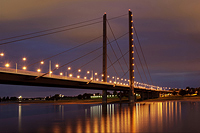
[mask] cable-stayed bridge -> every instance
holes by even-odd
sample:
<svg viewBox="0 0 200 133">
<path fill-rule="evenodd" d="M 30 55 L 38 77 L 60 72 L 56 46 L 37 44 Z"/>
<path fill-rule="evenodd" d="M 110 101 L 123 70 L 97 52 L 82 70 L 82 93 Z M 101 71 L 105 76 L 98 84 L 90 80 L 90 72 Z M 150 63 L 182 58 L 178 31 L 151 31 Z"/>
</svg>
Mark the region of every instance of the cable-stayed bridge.
<svg viewBox="0 0 200 133">
<path fill-rule="evenodd" d="M 132 17 L 133 17 L 132 13 L 129 9 L 129 13 L 108 19 L 106 14 L 103 15 L 103 21 L 98 18 L 93 19 L 69 25 L 48 29 L 31 33 L 0 39 L 0 46 L 9 45 L 15 43 L 51 35 L 69 31 L 97 24 L 103 24 L 103 35 L 100 35 L 90 40 L 57 53 L 53 53 L 49 56 L 42 59 L 32 58 L 31 63 L 27 64 L 28 59 L 24 57 L 18 62 L 13 58 L 15 63 L 10 63 L 6 62 L 3 67 L 0 68 L 0 83 L 3 84 L 28 85 L 33 86 L 39 86 L 58 87 L 69 88 L 92 89 L 102 90 L 102 100 L 105 104 L 107 100 L 107 90 L 116 91 L 125 91 L 129 93 L 129 102 L 135 102 L 135 93 L 140 93 L 142 99 L 145 99 L 158 97 L 162 93 L 172 93 L 165 87 L 161 87 L 154 85 L 147 64 L 136 30 L 134 26 Z M 117 36 L 111 26 L 110 21 L 121 18 L 126 18 L 128 24 L 127 28 L 129 31 Z M 79 49 L 89 43 L 96 44 L 95 41 L 100 39 L 103 39 L 103 45 L 99 46 L 95 47 L 94 45 Z M 3 62 L 5 54 L 3 51 L 0 55 Z M 144 76 L 146 81 L 142 80 L 142 73 L 138 70 L 142 70 Z M 71 52 L 66 59 L 62 55 Z M 58 64 L 59 63 L 54 64 L 53 62 L 60 62 L 61 58 L 65 60 Z M 87 31 L 80 30 L 82 33 L 87 35 Z M 136 36 L 138 47 L 137 49 L 136 42 L 133 36 Z M 140 83 L 136 80 L 135 76 L 139 77 Z M 109 40 L 109 32 L 113 40 Z M 112 75 L 108 75 L 110 69 Z M 86 71 L 86 66 L 90 67 Z M 120 39 L 124 39 L 121 43 Z M 74 63 L 74 67 L 70 64 Z M 36 70 L 35 66 L 39 66 Z M 122 38 L 127 37 L 127 40 Z M 134 57 L 136 53 L 137 58 Z M 46 65 L 45 69 L 42 68 Z M 78 53 L 84 53 L 81 55 Z M 99 60 L 101 56 L 102 60 Z M 136 64 L 136 58 L 138 62 Z M 142 59 L 144 60 L 142 64 Z"/>
</svg>

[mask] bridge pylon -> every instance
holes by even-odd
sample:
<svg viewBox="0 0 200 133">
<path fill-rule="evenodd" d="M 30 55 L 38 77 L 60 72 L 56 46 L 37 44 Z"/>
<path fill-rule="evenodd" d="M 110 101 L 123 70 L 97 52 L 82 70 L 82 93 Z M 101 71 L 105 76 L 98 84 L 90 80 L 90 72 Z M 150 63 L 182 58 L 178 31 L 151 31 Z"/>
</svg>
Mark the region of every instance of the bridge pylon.
<svg viewBox="0 0 200 133">
<path fill-rule="evenodd" d="M 133 103 L 135 98 L 134 91 L 134 77 L 135 79 L 134 74 L 134 49 L 133 51 L 134 46 L 133 41 L 134 41 L 133 36 L 133 21 L 132 16 L 133 16 L 131 11 L 130 10 L 129 8 L 129 83 L 130 87 L 129 94 L 129 102 L 132 103 Z"/>
<path fill-rule="evenodd" d="M 106 20 L 107 22 L 106 18 L 107 20 L 106 16 L 106 12 L 103 16 L 103 82 L 107 82 L 107 33 Z M 102 103 L 105 104 L 107 103 L 107 90 L 102 90 Z"/>
</svg>

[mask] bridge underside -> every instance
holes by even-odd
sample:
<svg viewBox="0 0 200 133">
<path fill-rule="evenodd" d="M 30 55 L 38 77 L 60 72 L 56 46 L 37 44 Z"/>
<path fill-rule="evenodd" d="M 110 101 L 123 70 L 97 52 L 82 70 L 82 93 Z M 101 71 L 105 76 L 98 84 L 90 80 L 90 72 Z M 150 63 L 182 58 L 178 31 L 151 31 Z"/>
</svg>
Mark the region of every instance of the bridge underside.
<svg viewBox="0 0 200 133">
<path fill-rule="evenodd" d="M 59 76 L 54 75 L 54 77 L 50 77 L 46 76 L 46 77 L 35 78 L 40 75 L 38 74 L 34 74 L 36 75 L 30 74 L 32 75 L 21 73 L 16 73 L 0 72 L 0 84 L 22 85 L 33 86 L 53 87 L 69 88 L 86 89 L 100 90 L 121 91 L 129 91 L 129 86 L 121 85 L 115 85 L 110 83 L 102 82 L 98 82 L 94 81 L 89 82 L 89 80 L 78 79 L 74 78 L 58 78 L 61 76 Z M 144 88 L 134 88 L 135 93 L 140 94 L 141 96 L 141 100 L 154 98 L 158 98 L 159 97 L 161 93 L 172 93 L 168 91 L 168 92 L 160 90 L 155 90 Z"/>
<path fill-rule="evenodd" d="M 130 89 L 127 87 L 116 85 L 114 88 L 113 84 L 111 84 L 100 82 L 92 82 L 94 81 L 89 82 L 89 80 L 77 81 L 79 80 L 74 80 L 70 78 L 66 79 L 62 79 L 51 77 L 41 77 L 37 79 L 36 80 L 37 75 L 33 76 L 31 75 L 27 75 L 15 73 L 12 73 L 0 72 L 0 84 L 4 84 L 19 85 L 36 86 L 53 87 L 72 88 L 84 89 L 103 90 L 121 90 L 121 91 Z"/>
</svg>

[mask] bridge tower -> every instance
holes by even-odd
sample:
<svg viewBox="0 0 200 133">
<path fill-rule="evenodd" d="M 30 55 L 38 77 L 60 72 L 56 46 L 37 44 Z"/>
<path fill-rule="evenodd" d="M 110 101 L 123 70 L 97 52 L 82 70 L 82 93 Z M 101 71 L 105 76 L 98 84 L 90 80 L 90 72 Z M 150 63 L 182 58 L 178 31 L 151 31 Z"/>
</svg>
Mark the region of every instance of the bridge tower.
<svg viewBox="0 0 200 133">
<path fill-rule="evenodd" d="M 107 22 L 106 18 L 107 20 L 106 16 L 106 12 L 103 16 L 103 82 L 107 82 L 107 33 L 106 20 Z M 103 105 L 105 103 L 107 103 L 107 90 L 102 90 L 102 101 Z"/>
<path fill-rule="evenodd" d="M 134 74 L 134 49 L 133 51 L 134 46 L 133 41 L 134 41 L 133 36 L 133 23 L 132 16 L 133 16 L 131 11 L 130 10 L 129 8 L 129 83 L 130 87 L 129 94 L 129 102 L 132 103 L 134 102 L 134 96 L 135 98 L 134 93 L 134 77 L 135 79 Z"/>
</svg>

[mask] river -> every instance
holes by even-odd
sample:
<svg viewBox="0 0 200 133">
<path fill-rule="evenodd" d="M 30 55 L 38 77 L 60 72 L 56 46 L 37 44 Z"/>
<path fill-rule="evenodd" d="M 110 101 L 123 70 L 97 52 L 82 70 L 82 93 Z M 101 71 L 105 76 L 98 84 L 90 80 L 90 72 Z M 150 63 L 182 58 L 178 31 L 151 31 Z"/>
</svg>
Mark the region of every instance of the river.
<svg viewBox="0 0 200 133">
<path fill-rule="evenodd" d="M 12 104 L 0 105 L 0 132 L 37 132 L 46 133 L 50 132 L 61 133 L 105 133 L 121 133 L 144 132 L 199 132 L 200 130 L 199 122 L 200 118 L 200 102 L 180 101 L 168 101 L 166 102 L 158 102 L 136 103 L 135 105 L 123 104 L 108 104 L 104 106 L 100 104 L 51 104 L 47 103 L 39 104 Z"/>
</svg>

